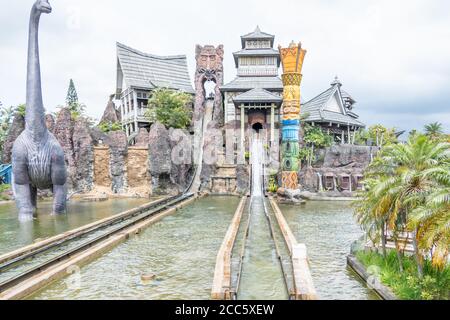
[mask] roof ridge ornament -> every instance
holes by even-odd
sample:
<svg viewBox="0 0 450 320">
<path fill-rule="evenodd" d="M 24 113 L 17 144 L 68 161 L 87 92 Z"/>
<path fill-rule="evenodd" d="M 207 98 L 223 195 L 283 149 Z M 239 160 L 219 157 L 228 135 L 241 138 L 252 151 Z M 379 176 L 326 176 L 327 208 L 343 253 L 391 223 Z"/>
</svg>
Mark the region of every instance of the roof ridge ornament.
<svg viewBox="0 0 450 320">
<path fill-rule="evenodd" d="M 334 85 L 342 86 L 342 84 L 339 79 L 337 75 L 336 75 L 333 82 L 332 81 L 331 86 L 336 86 Z"/>
</svg>

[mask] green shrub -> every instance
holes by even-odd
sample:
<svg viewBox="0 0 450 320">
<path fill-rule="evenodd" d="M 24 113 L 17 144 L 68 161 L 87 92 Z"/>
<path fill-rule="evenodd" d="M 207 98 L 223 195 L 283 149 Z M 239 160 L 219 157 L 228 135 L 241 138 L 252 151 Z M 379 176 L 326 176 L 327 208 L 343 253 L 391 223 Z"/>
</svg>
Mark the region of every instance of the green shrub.
<svg viewBox="0 0 450 320">
<path fill-rule="evenodd" d="M 421 280 L 417 275 L 417 266 L 414 258 L 409 256 L 402 257 L 402 264 L 404 269 L 404 273 L 400 273 L 399 262 L 395 252 L 391 251 L 387 254 L 385 259 L 381 254 L 370 251 L 359 251 L 356 255 L 359 261 L 361 261 L 367 268 L 371 266 L 376 266 L 380 268 L 380 272 L 379 277 L 381 282 L 391 288 L 396 295 L 401 299 L 410 300 L 448 300 L 450 293 L 450 267 L 446 266 L 442 271 L 432 267 L 430 261 L 425 261 L 424 268 L 424 276 Z"/>
<path fill-rule="evenodd" d="M 153 123 L 155 119 L 165 125 L 166 127 L 179 128 L 183 129 L 188 127 L 191 122 L 192 113 L 189 107 L 193 100 L 192 95 L 184 92 L 165 88 L 161 88 L 153 91 L 148 101 L 149 108 L 145 115 Z"/>
<path fill-rule="evenodd" d="M 101 122 L 98 126 L 101 131 L 105 133 L 122 130 L 122 125 L 118 122 L 110 123 L 112 122 Z"/>
<path fill-rule="evenodd" d="M 278 189 L 277 179 L 276 175 L 272 175 L 269 179 L 268 188 L 267 188 L 269 192 L 274 193 L 276 193 Z"/>
</svg>

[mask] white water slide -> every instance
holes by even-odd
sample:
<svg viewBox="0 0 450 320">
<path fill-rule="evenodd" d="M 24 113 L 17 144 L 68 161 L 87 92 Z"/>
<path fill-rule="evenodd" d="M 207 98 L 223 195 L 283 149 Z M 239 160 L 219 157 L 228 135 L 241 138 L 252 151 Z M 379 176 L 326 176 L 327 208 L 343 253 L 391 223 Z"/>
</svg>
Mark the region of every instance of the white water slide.
<svg viewBox="0 0 450 320">
<path fill-rule="evenodd" d="M 205 102 L 205 111 L 202 120 L 198 121 L 195 125 L 194 148 L 194 157 L 198 155 L 194 161 L 197 166 L 193 182 L 189 191 L 195 193 L 199 191 L 201 183 L 201 178 L 200 180 L 202 170 L 204 146 L 205 136 L 209 122 L 212 120 L 212 117 L 214 105 L 214 99 L 207 99 Z"/>
</svg>

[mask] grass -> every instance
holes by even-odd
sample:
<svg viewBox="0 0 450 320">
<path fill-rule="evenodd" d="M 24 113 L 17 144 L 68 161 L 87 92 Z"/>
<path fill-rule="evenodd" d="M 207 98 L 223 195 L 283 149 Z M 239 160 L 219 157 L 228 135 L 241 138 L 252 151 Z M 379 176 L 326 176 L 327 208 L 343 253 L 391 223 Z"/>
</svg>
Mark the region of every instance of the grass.
<svg viewBox="0 0 450 320">
<path fill-rule="evenodd" d="M 370 270 L 376 270 L 381 282 L 392 289 L 398 298 L 406 300 L 450 300 L 450 266 L 447 265 L 441 272 L 432 267 L 430 261 L 425 261 L 424 268 L 424 276 L 421 280 L 417 275 L 417 266 L 413 257 L 404 256 L 402 262 L 404 269 L 403 273 L 400 272 L 398 260 L 394 251 L 388 252 L 385 259 L 380 253 L 369 251 L 360 251 L 356 253 L 357 258 Z"/>
<path fill-rule="evenodd" d="M 0 184 L 0 201 L 9 200 L 10 200 L 10 197 L 7 195 L 2 194 L 2 193 L 10 190 L 11 189 L 11 185 L 7 184 Z"/>
</svg>

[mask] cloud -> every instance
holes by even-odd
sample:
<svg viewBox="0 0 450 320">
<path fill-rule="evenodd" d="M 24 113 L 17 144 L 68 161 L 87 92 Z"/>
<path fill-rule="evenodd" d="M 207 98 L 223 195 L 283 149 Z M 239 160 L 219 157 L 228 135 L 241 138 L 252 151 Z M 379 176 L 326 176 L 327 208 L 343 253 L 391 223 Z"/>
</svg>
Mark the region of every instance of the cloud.
<svg viewBox="0 0 450 320">
<path fill-rule="evenodd" d="M 305 101 L 327 88 L 335 75 L 339 75 L 344 87 L 358 102 L 356 110 L 366 124 L 381 123 L 407 130 L 418 128 L 429 122 L 440 121 L 446 128 L 450 127 L 450 44 L 450 2 L 443 0 L 430 1 L 422 0 L 400 1 L 375 0 L 363 1 L 296 0 L 208 1 L 204 0 L 188 1 L 102 0 L 50 1 L 54 9 L 52 14 L 42 17 L 40 39 L 44 103 L 50 111 L 64 102 L 69 79 L 73 77 L 81 101 L 87 104 L 89 113 L 99 119 L 110 94 L 114 92 L 116 67 L 115 42 L 119 41 L 143 51 L 161 55 L 186 54 L 192 79 L 195 66 L 194 56 L 195 44 L 225 44 L 225 80 L 230 81 L 236 76 L 232 53 L 240 49 L 240 35 L 252 31 L 257 24 L 265 31 L 276 35 L 276 44 L 287 45 L 292 40 L 301 41 L 308 52 L 304 63 L 302 90 Z M 9 2 L 7 9 L 0 12 L 0 100 L 6 105 L 14 105 L 25 101 L 25 86 L 28 16 L 33 0 Z"/>
</svg>

